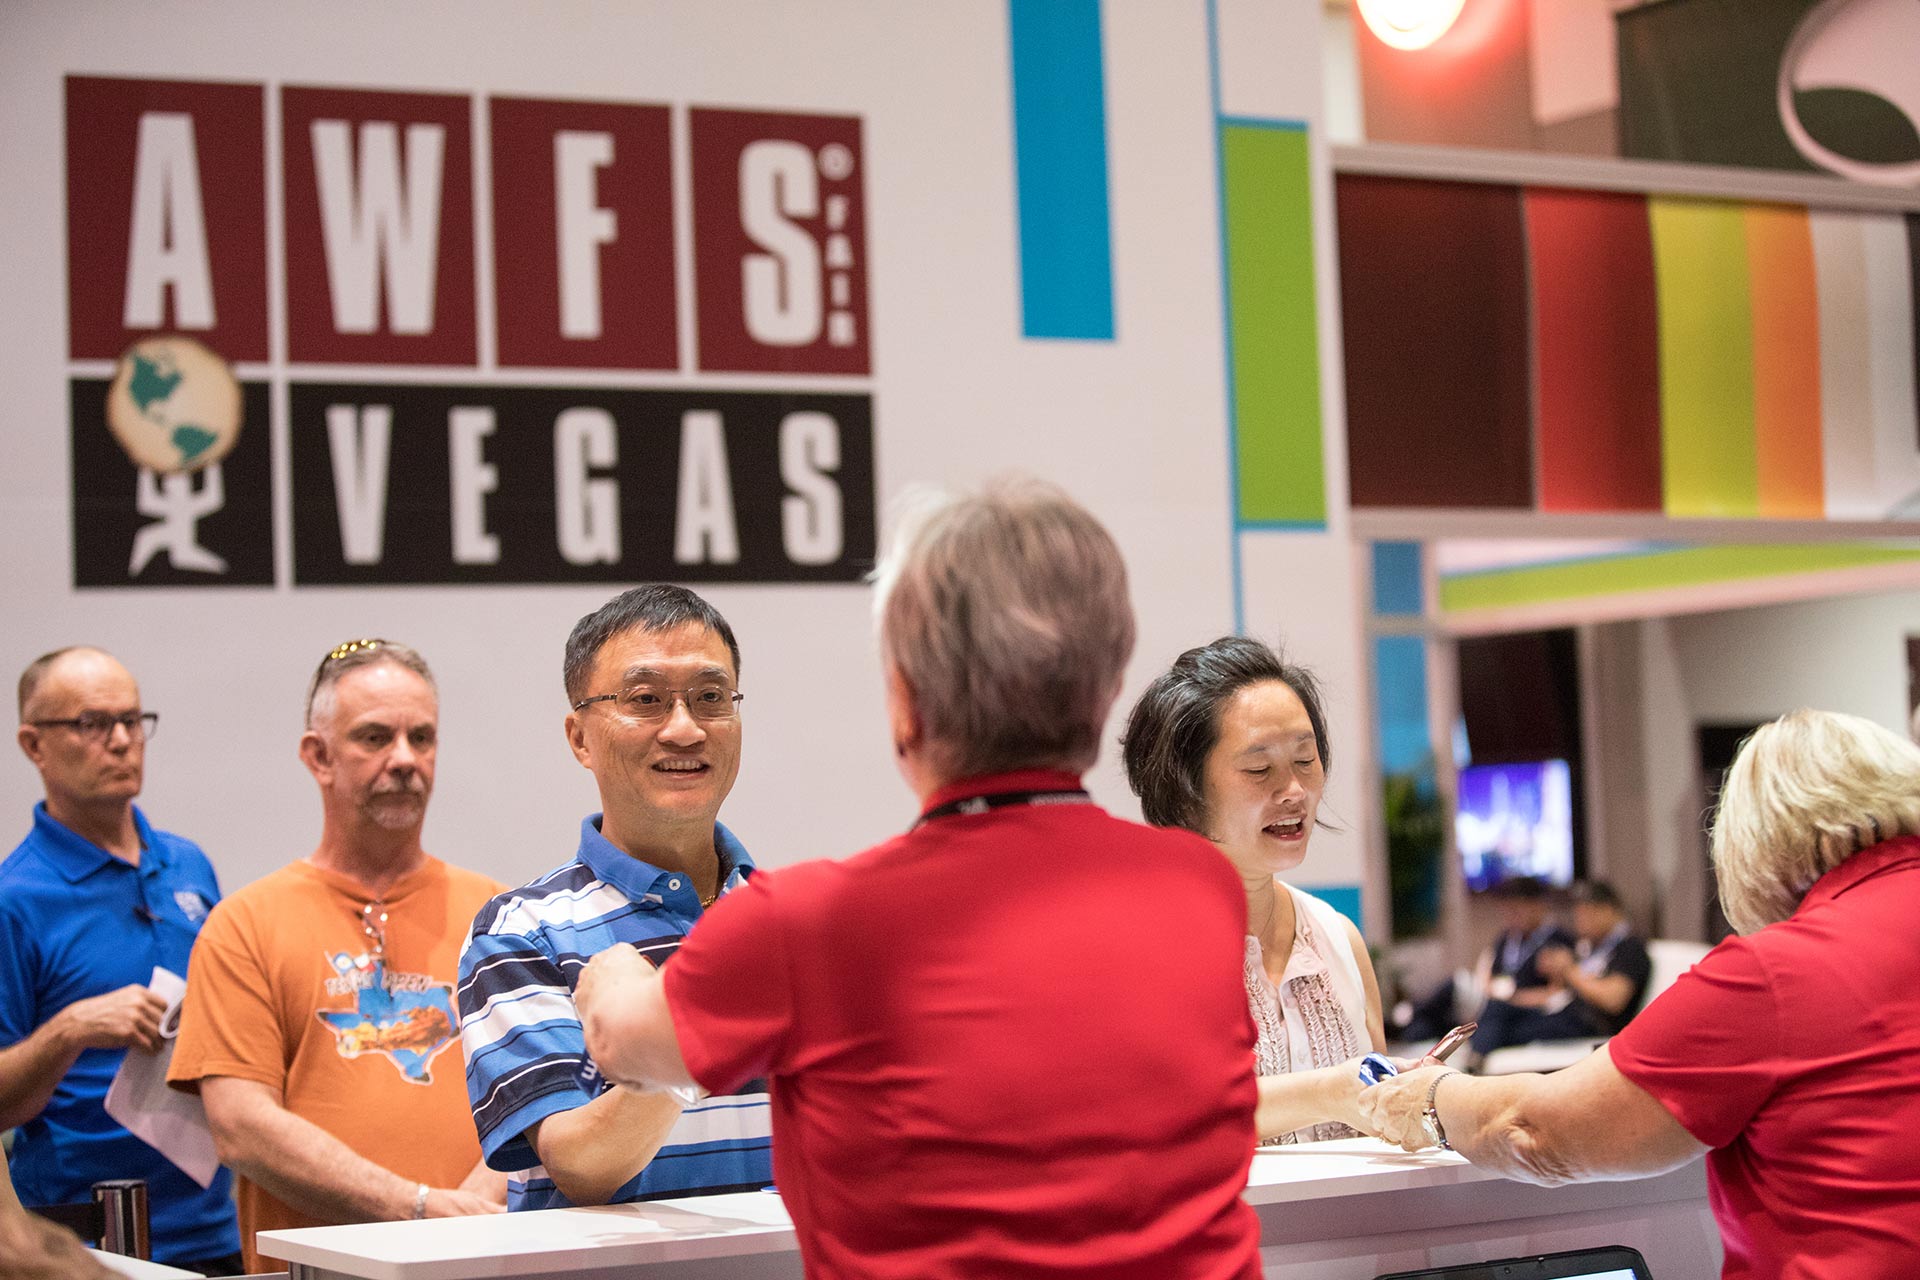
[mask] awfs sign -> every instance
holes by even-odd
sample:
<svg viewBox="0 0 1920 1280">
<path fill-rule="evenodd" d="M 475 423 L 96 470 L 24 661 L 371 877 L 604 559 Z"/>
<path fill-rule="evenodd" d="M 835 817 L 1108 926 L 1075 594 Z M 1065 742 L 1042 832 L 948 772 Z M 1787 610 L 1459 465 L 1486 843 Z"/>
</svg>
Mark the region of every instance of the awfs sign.
<svg viewBox="0 0 1920 1280">
<path fill-rule="evenodd" d="M 65 83 L 75 585 L 271 584 L 286 563 L 295 584 L 854 580 L 874 557 L 874 489 L 861 126 L 858 118 L 680 106 L 70 76 Z M 224 426 L 194 407 L 234 405 Z"/>
</svg>

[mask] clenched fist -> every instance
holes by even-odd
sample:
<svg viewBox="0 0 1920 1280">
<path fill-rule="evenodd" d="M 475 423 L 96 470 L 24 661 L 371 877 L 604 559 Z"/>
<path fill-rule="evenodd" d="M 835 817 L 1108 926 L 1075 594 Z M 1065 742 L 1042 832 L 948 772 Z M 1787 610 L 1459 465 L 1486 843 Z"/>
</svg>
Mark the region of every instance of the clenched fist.
<svg viewBox="0 0 1920 1280">
<path fill-rule="evenodd" d="M 134 1047 L 153 1053 L 160 1047 L 160 1022 L 166 1011 L 166 1002 L 149 988 L 131 984 L 107 994 L 75 1002 L 57 1014 L 63 1039 L 77 1049 Z"/>
</svg>

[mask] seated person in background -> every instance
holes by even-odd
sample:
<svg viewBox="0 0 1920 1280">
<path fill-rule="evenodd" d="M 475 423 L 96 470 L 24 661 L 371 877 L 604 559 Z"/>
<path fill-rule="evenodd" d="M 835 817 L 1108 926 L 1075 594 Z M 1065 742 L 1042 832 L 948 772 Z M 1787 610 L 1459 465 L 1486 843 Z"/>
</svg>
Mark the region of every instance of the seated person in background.
<svg viewBox="0 0 1920 1280">
<path fill-rule="evenodd" d="M 460 945 L 473 915 L 502 885 L 426 854 L 420 836 L 435 775 L 438 695 L 426 662 L 411 648 L 380 639 L 342 644 L 324 657 L 311 683 L 299 753 L 322 792 L 323 828 L 315 851 L 228 897 L 210 916 L 194 954 L 169 1083 L 202 1096 L 219 1155 L 237 1171 L 242 1242 L 249 1271 L 265 1270 L 254 1236 L 261 1230 L 504 1211 L 504 1180 L 482 1164 L 462 1083 L 453 987 Z"/>
<path fill-rule="evenodd" d="M 1557 941 L 1541 947 L 1534 959 L 1539 972 L 1549 983 L 1545 1000 L 1537 1008 L 1489 1002 L 1495 1021 L 1489 1039 L 1497 1048 L 1543 1040 L 1612 1036 L 1630 1021 L 1645 992 L 1651 965 L 1643 940 L 1634 935 L 1614 889 L 1604 881 L 1582 881 L 1572 888 L 1573 916 L 1577 940 L 1571 948 Z M 1474 1039 L 1476 1047 L 1489 1029 L 1485 1014 Z"/>
<path fill-rule="evenodd" d="M 1523 1014 L 1544 1009 L 1555 994 L 1554 985 L 1539 969 L 1538 957 L 1545 947 L 1572 948 L 1575 939 L 1551 916 L 1548 885 L 1539 878 L 1527 876 L 1503 881 L 1491 891 L 1499 904 L 1505 927 L 1482 957 L 1477 970 L 1479 988 L 1486 993 L 1486 1002 L 1476 1019 L 1480 1023 L 1469 1044 L 1476 1058 L 1506 1045 L 1528 1042 L 1539 1037 L 1529 1034 L 1515 1040 L 1511 1024 Z"/>
<path fill-rule="evenodd" d="M 678 586 L 652 585 L 631 589 L 580 620 L 567 641 L 562 674 L 569 704 L 564 730 L 577 760 L 594 774 L 604 812 L 584 819 L 575 858 L 525 887 L 500 895 L 479 912 L 461 959 L 459 995 L 469 1097 L 487 1161 L 508 1174 L 508 1208 L 539 1209 L 757 1189 L 772 1181 L 770 1100 L 760 1080 L 685 1108 L 673 1093 L 635 1091 L 611 1084 L 588 1057 L 573 988 L 590 957 L 618 943 L 630 943 L 657 965 L 664 965 L 717 899 L 744 884 L 755 868 L 740 842 L 715 818 L 737 775 L 741 749 L 737 645 L 729 625 L 704 599 Z"/>
</svg>

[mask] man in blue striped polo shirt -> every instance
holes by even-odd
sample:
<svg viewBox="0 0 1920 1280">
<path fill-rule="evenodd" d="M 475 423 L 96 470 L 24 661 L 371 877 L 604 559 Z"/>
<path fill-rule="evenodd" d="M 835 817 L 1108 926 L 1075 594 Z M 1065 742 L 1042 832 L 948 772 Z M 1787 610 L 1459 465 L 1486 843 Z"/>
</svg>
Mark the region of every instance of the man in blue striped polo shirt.
<svg viewBox="0 0 1920 1280">
<path fill-rule="evenodd" d="M 604 1079 L 588 1056 L 572 990 L 588 958 L 614 944 L 631 943 L 657 965 L 665 965 L 703 913 L 754 871 L 744 847 L 716 818 L 737 774 L 741 745 L 738 645 L 728 624 L 705 600 L 681 587 L 652 585 L 630 589 L 579 621 L 567 641 L 564 669 L 568 744 L 598 785 L 603 812 L 584 819 L 575 858 L 521 889 L 498 895 L 478 914 L 462 957 L 458 992 L 469 1094 L 485 1159 L 507 1174 L 510 1211 L 758 1189 L 771 1181 L 770 1110 L 764 1082 L 752 1082 L 736 1095 L 696 1099 L 618 1088 Z"/>
</svg>

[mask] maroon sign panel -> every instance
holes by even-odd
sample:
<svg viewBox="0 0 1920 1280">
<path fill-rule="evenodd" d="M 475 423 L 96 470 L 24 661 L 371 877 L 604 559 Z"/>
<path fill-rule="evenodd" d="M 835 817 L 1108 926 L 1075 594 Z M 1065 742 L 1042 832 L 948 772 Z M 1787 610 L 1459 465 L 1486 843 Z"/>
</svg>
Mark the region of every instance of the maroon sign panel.
<svg viewBox="0 0 1920 1280">
<path fill-rule="evenodd" d="M 861 132 L 859 118 L 694 108 L 690 113 L 698 319 L 698 365 L 706 371 L 861 375 L 870 371 Z"/>
<path fill-rule="evenodd" d="M 498 359 L 502 366 L 670 370 L 678 367 L 670 108 L 663 106 L 495 98 L 490 101 L 491 168 Z"/>
<path fill-rule="evenodd" d="M 155 81 L 69 76 L 66 80 L 67 215 L 70 358 L 115 359 L 136 340 L 160 332 L 188 332 L 230 360 L 268 359 L 266 211 L 262 135 L 263 90 L 257 85 Z"/>
<path fill-rule="evenodd" d="M 290 87 L 281 91 L 284 143 L 288 353 L 293 362 L 472 366 L 476 362 L 473 227 L 469 96 Z"/>
<path fill-rule="evenodd" d="M 870 374 L 862 129 L 858 117 L 366 89 L 74 78 L 67 81 L 72 529 L 77 587 L 260 585 L 276 581 L 276 517 L 292 517 L 292 584 L 636 581 L 853 582 L 872 562 L 875 542 L 872 395 L 861 387 L 806 390 L 806 379 Z M 95 365 L 161 333 L 187 333 L 230 360 L 274 364 L 242 389 L 241 429 L 229 452 L 192 461 L 221 436 L 201 410 L 218 367 L 175 365 L 148 350 L 112 382 Z M 108 416 L 169 430 L 178 457 L 123 446 Z M 485 132 L 488 181 L 476 181 L 475 120 Z M 268 209 L 267 157 L 279 163 L 279 209 Z M 268 262 L 268 216 L 279 218 L 281 262 Z M 281 146 L 271 147 L 267 93 L 276 93 Z M 490 234 L 491 272 L 476 272 L 482 228 Z M 270 303 L 266 283 L 282 271 L 285 297 Z"/>
</svg>

